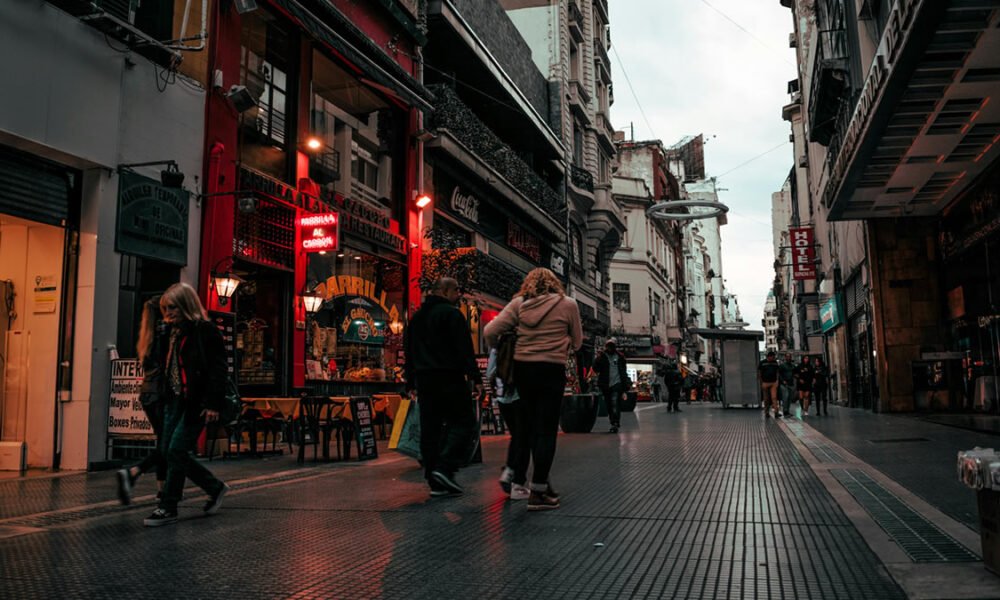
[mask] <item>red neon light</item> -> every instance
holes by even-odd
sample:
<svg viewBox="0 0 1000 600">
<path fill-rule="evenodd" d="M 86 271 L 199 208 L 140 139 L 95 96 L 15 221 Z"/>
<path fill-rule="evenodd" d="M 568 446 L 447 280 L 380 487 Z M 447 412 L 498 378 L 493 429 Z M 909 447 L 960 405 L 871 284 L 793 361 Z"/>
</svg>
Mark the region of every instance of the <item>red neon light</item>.
<svg viewBox="0 0 1000 600">
<path fill-rule="evenodd" d="M 339 221 L 337 213 L 325 213 L 300 217 L 297 221 L 301 238 L 300 249 L 305 252 L 325 252 L 339 249 Z"/>
</svg>

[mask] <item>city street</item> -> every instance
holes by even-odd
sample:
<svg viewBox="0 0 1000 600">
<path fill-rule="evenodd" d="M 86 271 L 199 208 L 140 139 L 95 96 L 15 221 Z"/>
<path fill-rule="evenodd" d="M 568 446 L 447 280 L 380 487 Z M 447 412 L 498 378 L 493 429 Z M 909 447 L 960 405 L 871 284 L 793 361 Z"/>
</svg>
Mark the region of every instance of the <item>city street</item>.
<svg viewBox="0 0 1000 600">
<path fill-rule="evenodd" d="M 235 487 L 218 516 L 201 517 L 202 495 L 189 489 L 178 524 L 157 529 L 143 528 L 142 519 L 152 508 L 153 481 L 147 477 L 139 483 L 135 505 L 121 508 L 114 499 L 114 476 L 109 472 L 0 480 L 0 596 L 7 598 L 236 598 L 1000 598 L 1000 580 L 979 563 L 979 534 L 954 519 L 975 510 L 974 495 L 954 479 L 954 454 L 965 446 L 992 444 L 997 438 L 902 417 L 888 418 L 848 409 L 835 409 L 830 417 L 786 422 L 762 419 L 759 411 L 684 404 L 682 414 L 668 414 L 661 404 L 641 404 L 635 413 L 625 413 L 621 435 L 608 435 L 602 418 L 592 434 L 562 435 L 552 482 L 563 498 L 560 510 L 528 514 L 525 503 L 506 501 L 495 481 L 507 438 L 487 436 L 484 443 L 485 463 L 461 471 L 464 497 L 431 499 L 415 461 L 383 448 L 378 461 L 296 465 L 291 457 L 213 461 L 211 466 Z M 925 439 L 909 456 L 924 463 L 922 481 L 901 456 L 886 466 L 876 461 L 851 430 L 876 439 Z M 841 446 L 816 430 L 846 441 Z M 877 449 L 891 444 L 867 443 Z"/>
</svg>

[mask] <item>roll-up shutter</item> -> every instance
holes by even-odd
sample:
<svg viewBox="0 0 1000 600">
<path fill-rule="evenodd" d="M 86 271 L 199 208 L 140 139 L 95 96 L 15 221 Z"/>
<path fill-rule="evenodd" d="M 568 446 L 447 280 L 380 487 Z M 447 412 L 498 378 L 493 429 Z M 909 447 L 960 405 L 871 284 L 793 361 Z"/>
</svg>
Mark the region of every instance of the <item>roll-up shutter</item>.
<svg viewBox="0 0 1000 600">
<path fill-rule="evenodd" d="M 68 216 L 71 187 L 71 176 L 68 170 L 21 153 L 0 147 L 0 212 L 21 218 L 58 226 L 65 226 Z"/>
</svg>

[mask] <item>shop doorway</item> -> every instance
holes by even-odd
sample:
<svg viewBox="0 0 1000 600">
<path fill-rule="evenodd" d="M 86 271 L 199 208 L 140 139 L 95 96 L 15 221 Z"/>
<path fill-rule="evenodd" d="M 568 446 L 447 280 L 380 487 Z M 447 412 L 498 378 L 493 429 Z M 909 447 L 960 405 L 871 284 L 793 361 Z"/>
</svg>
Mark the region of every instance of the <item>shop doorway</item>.
<svg viewBox="0 0 1000 600">
<path fill-rule="evenodd" d="M 264 268 L 241 269 L 238 263 L 234 269 L 244 280 L 235 294 L 237 371 L 237 379 L 241 394 L 246 397 L 288 395 L 290 388 L 290 342 L 293 319 L 292 273 Z"/>
<path fill-rule="evenodd" d="M 160 295 L 168 288 L 180 280 L 180 267 L 150 259 L 126 255 L 121 257 L 121 268 L 118 310 L 117 347 L 120 356 L 124 358 L 133 358 L 137 356 L 136 345 L 143 304 L 154 296 Z"/>
<path fill-rule="evenodd" d="M 850 406 L 873 410 L 873 401 L 871 391 L 871 384 L 873 375 L 871 367 L 871 349 L 867 314 L 863 312 L 849 319 L 849 340 L 848 349 L 850 368 L 849 372 L 850 394 Z"/>
</svg>

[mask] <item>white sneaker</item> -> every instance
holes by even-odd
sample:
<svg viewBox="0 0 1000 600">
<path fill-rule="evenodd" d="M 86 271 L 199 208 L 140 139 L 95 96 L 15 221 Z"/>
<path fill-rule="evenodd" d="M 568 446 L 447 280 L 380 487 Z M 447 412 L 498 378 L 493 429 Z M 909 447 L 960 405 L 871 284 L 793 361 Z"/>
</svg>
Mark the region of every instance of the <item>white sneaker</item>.
<svg viewBox="0 0 1000 600">
<path fill-rule="evenodd" d="M 499 484 L 502 489 L 505 493 L 510 493 L 512 488 L 512 480 L 514 475 L 514 471 L 510 468 L 504 465 L 499 480 Z"/>
<path fill-rule="evenodd" d="M 775 418 L 784 418 L 784 413 L 780 411 L 779 410 Z"/>
<path fill-rule="evenodd" d="M 809 412 L 807 411 L 803 411 L 802 413 L 802 417 L 807 417 L 809 416 Z"/>
<path fill-rule="evenodd" d="M 521 485 L 516 484 L 512 484 L 510 495 L 510 499 L 514 501 L 524 500 L 528 499 L 530 495 L 530 491 L 528 487 Z"/>
</svg>

